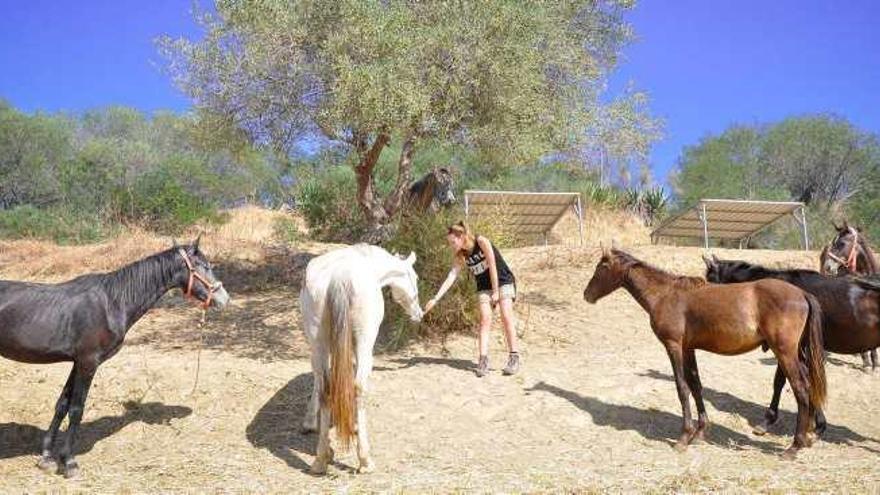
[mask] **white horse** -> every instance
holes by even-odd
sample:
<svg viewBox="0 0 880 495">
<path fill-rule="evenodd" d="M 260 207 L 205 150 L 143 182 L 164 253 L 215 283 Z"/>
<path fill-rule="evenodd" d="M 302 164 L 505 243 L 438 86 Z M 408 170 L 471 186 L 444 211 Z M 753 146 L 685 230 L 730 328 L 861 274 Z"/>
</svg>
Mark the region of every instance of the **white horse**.
<svg viewBox="0 0 880 495">
<path fill-rule="evenodd" d="M 370 472 L 373 468 L 367 433 L 366 404 L 367 382 L 373 366 L 372 350 L 384 315 L 383 287 L 390 286 L 393 299 L 406 309 L 413 321 L 420 321 L 423 315 L 418 296 L 417 276 L 413 268 L 415 254 L 411 253 L 408 258 L 402 259 L 376 246 L 361 244 L 326 253 L 309 262 L 300 298 L 303 327 L 311 346 L 314 387 L 303 424 L 304 431 L 314 431 L 320 425 L 316 457 L 311 469 L 313 473 L 324 474 L 334 455 L 328 440 L 331 423 L 336 426 L 337 435 L 343 446 L 349 446 L 356 434 L 358 444 L 359 472 Z M 353 359 L 356 359 L 357 370 L 355 375 Z M 317 416 L 320 402 L 320 422 Z"/>
</svg>

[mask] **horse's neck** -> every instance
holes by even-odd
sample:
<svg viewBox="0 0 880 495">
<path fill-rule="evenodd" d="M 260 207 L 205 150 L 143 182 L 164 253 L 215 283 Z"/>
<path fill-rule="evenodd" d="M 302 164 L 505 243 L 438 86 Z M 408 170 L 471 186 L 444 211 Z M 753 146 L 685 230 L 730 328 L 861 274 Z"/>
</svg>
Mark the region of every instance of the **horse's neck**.
<svg viewBox="0 0 880 495">
<path fill-rule="evenodd" d="M 108 294 L 109 299 L 117 303 L 124 316 L 126 330 L 145 314 L 163 295 L 175 286 L 175 275 L 179 268 L 164 260 L 151 257 L 139 261 L 106 275 Z"/>
<path fill-rule="evenodd" d="M 632 268 L 627 272 L 623 286 L 643 308 L 648 314 L 653 314 L 660 299 L 671 290 L 674 290 L 673 281 L 670 275 L 652 269 L 643 265 L 639 265 Z"/>
<path fill-rule="evenodd" d="M 871 249 L 863 239 L 860 245 L 861 249 L 861 253 L 860 259 L 864 260 L 864 270 L 866 274 L 872 274 L 880 272 L 880 266 L 878 266 L 878 262 Z"/>
</svg>

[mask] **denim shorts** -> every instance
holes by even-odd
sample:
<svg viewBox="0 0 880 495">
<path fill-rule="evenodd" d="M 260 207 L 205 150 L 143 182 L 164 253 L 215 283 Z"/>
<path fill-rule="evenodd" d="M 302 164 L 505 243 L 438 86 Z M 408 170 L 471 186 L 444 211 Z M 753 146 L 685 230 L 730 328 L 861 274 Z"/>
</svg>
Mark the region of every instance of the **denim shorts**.
<svg viewBox="0 0 880 495">
<path fill-rule="evenodd" d="M 499 298 L 502 300 L 507 299 L 516 300 L 516 289 L 514 284 L 507 284 L 499 286 Z M 491 304 L 491 300 L 492 290 L 487 290 L 483 291 L 478 291 L 478 301 L 481 303 L 485 302 Z"/>
</svg>

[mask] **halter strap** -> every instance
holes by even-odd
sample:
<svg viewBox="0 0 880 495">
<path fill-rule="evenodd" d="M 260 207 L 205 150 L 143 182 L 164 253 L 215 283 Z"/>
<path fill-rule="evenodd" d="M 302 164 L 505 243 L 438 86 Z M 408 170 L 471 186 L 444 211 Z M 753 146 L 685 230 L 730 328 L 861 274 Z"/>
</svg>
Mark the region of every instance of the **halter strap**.
<svg viewBox="0 0 880 495">
<path fill-rule="evenodd" d="M 215 292 L 219 290 L 222 286 L 222 282 L 210 283 L 206 278 L 196 271 L 195 267 L 183 248 L 179 248 L 178 252 L 181 256 L 189 272 L 187 287 L 184 297 L 196 300 L 201 309 L 205 310 L 209 307 Z M 192 293 L 193 286 L 196 279 L 203 284 L 208 294 L 204 302 L 199 301 Z"/>
<path fill-rule="evenodd" d="M 839 263 L 847 267 L 847 268 L 852 274 L 856 274 L 857 267 L 858 249 L 859 236 L 857 230 L 852 227 L 848 227 L 849 231 L 853 236 L 853 242 L 849 252 L 845 260 L 833 253 L 831 249 L 826 250 L 826 255 Z"/>
</svg>

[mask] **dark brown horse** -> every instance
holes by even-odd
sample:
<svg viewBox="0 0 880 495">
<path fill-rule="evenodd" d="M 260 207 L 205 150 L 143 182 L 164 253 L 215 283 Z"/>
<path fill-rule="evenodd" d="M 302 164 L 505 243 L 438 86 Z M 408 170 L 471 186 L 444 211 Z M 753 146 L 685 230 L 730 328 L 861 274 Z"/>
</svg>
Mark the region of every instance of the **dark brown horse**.
<svg viewBox="0 0 880 495">
<path fill-rule="evenodd" d="M 72 369 L 55 407 L 55 413 L 42 442 L 42 455 L 37 465 L 46 470 L 55 469 L 54 445 L 62 420 L 68 416 L 67 434 L 58 452 L 62 472 L 67 477 L 74 477 L 79 470 L 74 454 L 74 447 L 88 392 L 98 367 L 119 352 L 129 328 L 143 316 L 165 293 L 174 288 L 184 289 L 186 295 L 200 300 L 205 308 L 212 304 L 222 307 L 229 301 L 228 295 L 214 275 L 196 240 L 191 246 L 177 246 L 109 273 L 84 275 L 64 283 L 46 284 L 12 281 L 0 281 L 0 356 L 19 362 L 41 364 L 73 361 Z"/>
<path fill-rule="evenodd" d="M 406 203 L 406 210 L 410 212 L 421 213 L 429 212 L 436 213 L 443 207 L 449 206 L 455 203 L 454 186 L 453 176 L 447 168 L 436 167 L 409 187 Z"/>
<path fill-rule="evenodd" d="M 724 355 L 736 355 L 750 351 L 763 344 L 772 349 L 791 384 L 798 404 L 797 424 L 793 442 L 783 455 L 787 459 L 795 458 L 798 450 L 811 444 L 808 433 L 812 409 L 822 409 L 826 393 L 820 305 L 813 296 L 787 283 L 773 279 L 733 285 L 710 284 L 701 278 L 673 275 L 651 266 L 620 250 L 604 251 L 584 294 L 585 301 L 594 303 L 622 286 L 649 313 L 652 329 L 669 356 L 683 413 L 682 433 L 676 444 L 676 449 L 683 452 L 693 440 L 704 440 L 708 422 L 695 355 L 697 349 Z M 699 413 L 696 429 L 692 423 L 689 396 L 692 392 Z"/>
<path fill-rule="evenodd" d="M 867 239 L 858 227 L 850 226 L 846 220 L 841 227 L 833 224 L 838 233 L 830 244 L 824 247 L 820 255 L 820 269 L 823 274 L 852 275 L 872 275 L 880 272 L 880 265 L 876 259 Z M 876 348 L 861 353 L 864 369 L 874 371 L 878 365 L 878 358 Z"/>
<path fill-rule="evenodd" d="M 875 348 L 880 345 L 880 287 L 868 280 L 861 280 L 848 277 L 830 277 L 811 270 L 796 269 L 784 270 L 774 270 L 740 261 L 721 260 L 714 256 L 710 258 L 703 256 L 707 267 L 706 280 L 716 283 L 737 283 L 767 279 L 777 279 L 786 281 L 814 295 L 822 307 L 824 350 L 837 353 L 852 354 Z M 781 392 L 785 383 L 785 376 L 781 367 L 777 367 L 771 403 L 765 415 L 765 424 L 755 429 L 756 433 L 763 434 L 778 419 L 778 406 Z M 821 434 L 825 428 L 825 419 L 821 411 L 816 411 L 816 431 Z"/>
</svg>

